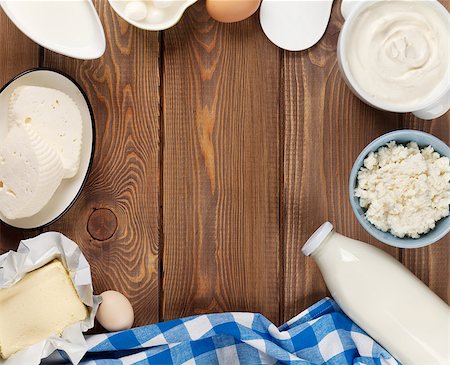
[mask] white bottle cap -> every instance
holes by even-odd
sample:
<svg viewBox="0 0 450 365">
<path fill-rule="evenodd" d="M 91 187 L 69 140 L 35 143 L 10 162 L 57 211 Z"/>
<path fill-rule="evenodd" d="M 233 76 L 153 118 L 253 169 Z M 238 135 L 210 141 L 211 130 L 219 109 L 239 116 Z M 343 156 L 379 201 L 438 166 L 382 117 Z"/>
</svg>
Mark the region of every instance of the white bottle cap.
<svg viewBox="0 0 450 365">
<path fill-rule="evenodd" d="M 316 230 L 304 245 L 302 248 L 302 253 L 306 256 L 310 256 L 322 243 L 326 238 L 333 230 L 333 225 L 329 222 L 325 222 Z"/>
</svg>

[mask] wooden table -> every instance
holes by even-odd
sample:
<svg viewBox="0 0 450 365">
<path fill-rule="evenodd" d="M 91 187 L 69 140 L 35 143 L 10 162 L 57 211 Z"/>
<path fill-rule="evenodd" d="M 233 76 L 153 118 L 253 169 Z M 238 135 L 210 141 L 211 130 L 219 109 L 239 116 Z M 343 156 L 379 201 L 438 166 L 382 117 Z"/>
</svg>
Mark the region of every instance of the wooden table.
<svg viewBox="0 0 450 365">
<path fill-rule="evenodd" d="M 431 122 L 416 120 L 409 114 L 403 115 L 373 110 L 355 97 L 343 82 L 336 60 L 336 44 L 342 21 L 337 2 L 326 34 L 319 44 L 306 52 L 292 53 L 278 49 L 263 35 L 257 15 L 239 24 L 221 24 L 209 19 L 202 0 L 188 10 L 178 25 L 162 33 L 140 31 L 121 20 L 105 1 L 96 0 L 96 5 L 107 35 L 107 52 L 96 61 L 77 61 L 39 47 L 20 33 L 4 14 L 0 13 L 0 80 L 2 84 L 20 72 L 38 65 L 60 70 L 74 77 L 84 88 L 93 106 L 97 131 L 96 151 L 93 168 L 86 187 L 74 207 L 58 222 L 42 230 L 22 231 L 0 225 L 0 253 L 17 247 L 19 240 L 50 230 L 60 231 L 78 243 L 91 265 L 96 293 L 111 288 L 123 292 L 136 309 L 136 326 L 193 314 L 229 311 L 252 311 L 261 313 L 279 325 L 328 293 L 313 259 L 303 257 L 299 249 L 313 231 L 326 220 L 330 220 L 341 233 L 373 244 L 387 251 L 406 265 L 445 300 L 449 301 L 449 237 L 427 248 L 400 250 L 378 243 L 361 228 L 350 208 L 347 181 L 352 164 L 359 153 L 370 141 L 388 131 L 405 128 L 425 130 L 450 143 L 449 114 Z"/>
</svg>

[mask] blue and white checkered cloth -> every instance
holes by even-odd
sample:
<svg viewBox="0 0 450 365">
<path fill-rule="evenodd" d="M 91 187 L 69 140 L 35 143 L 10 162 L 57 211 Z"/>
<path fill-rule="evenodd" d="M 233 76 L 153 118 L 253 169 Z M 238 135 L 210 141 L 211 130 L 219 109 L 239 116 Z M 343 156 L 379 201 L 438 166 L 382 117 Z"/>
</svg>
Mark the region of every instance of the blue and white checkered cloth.
<svg viewBox="0 0 450 365">
<path fill-rule="evenodd" d="M 121 332 L 88 336 L 87 339 L 90 349 L 81 363 L 85 365 L 122 364 L 306 364 L 343 365 L 347 364 L 382 365 L 399 365 L 395 359 L 346 316 L 332 299 L 325 298 L 278 328 L 262 315 L 251 313 L 230 313 L 203 315 L 180 319 L 133 329 Z"/>
</svg>

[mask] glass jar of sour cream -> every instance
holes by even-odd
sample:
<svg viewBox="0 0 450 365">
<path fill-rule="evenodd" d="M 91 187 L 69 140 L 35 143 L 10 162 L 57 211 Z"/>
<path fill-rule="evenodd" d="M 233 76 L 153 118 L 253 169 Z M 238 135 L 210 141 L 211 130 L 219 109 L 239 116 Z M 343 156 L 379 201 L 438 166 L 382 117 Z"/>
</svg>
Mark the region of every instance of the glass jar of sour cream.
<svg viewBox="0 0 450 365">
<path fill-rule="evenodd" d="M 338 56 L 340 66 L 347 82 L 359 97 L 370 104 L 381 109 L 400 112 L 412 112 L 428 109 L 431 118 L 443 115 L 450 107 L 450 16 L 447 10 L 436 0 L 386 0 L 355 2 L 350 7 L 348 0 L 344 0 L 342 7 L 344 15 L 348 12 L 346 21 L 339 37 Z M 416 113 L 421 117 L 427 113 Z"/>
</svg>

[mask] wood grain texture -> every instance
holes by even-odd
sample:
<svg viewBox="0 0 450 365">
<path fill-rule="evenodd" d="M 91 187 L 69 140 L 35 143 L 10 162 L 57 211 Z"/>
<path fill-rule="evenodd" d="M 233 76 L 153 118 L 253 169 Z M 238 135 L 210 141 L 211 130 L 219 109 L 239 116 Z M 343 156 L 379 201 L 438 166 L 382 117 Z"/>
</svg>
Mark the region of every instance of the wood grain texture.
<svg viewBox="0 0 450 365">
<path fill-rule="evenodd" d="M 16 75 L 28 69 L 37 67 L 39 63 L 39 47 L 18 30 L 5 14 L 0 7 L 0 86 L 11 80 Z M 39 231 L 24 231 L 10 227 L 0 221 L 0 254 L 9 250 L 15 250 L 21 239 L 30 238 L 41 232 Z"/>
<path fill-rule="evenodd" d="M 0 81 L 5 82 L 21 71 L 40 65 L 60 70 L 74 77 L 84 88 L 93 106 L 97 131 L 96 150 L 92 172 L 79 199 L 66 216 L 45 230 L 60 231 L 77 242 L 91 264 L 96 292 L 111 289 L 119 290 L 130 298 L 136 311 L 136 326 L 193 314 L 240 310 L 260 312 L 279 325 L 327 294 L 320 272 L 311 258 L 304 258 L 299 249 L 312 233 L 324 220 L 330 220 L 341 234 L 377 245 L 399 259 L 445 300 L 449 301 L 450 236 L 430 247 L 413 250 L 398 250 L 377 242 L 362 229 L 351 210 L 348 193 L 348 177 L 354 161 L 362 149 L 375 138 L 391 130 L 406 128 L 425 130 L 450 144 L 450 113 L 434 121 L 421 121 L 411 116 L 378 111 L 365 105 L 348 88 L 342 78 L 336 61 L 336 45 L 342 21 L 339 1 L 334 4 L 332 18 L 324 38 L 309 51 L 294 53 L 279 50 L 266 39 L 259 26 L 258 15 L 238 24 L 220 24 L 207 17 L 202 1 L 188 9 L 179 24 L 161 35 L 129 26 L 114 13 L 106 1 L 96 0 L 107 38 L 107 52 L 100 60 L 78 61 L 41 49 L 18 31 L 0 10 Z M 22 231 L 0 224 L 0 253 L 16 248 L 20 239 L 38 235 L 42 230 Z"/>
<path fill-rule="evenodd" d="M 93 106 L 97 132 L 96 151 L 92 170 L 86 186 L 77 202 L 65 216 L 47 229 L 60 231 L 78 243 L 91 265 L 94 287 L 97 293 L 110 289 L 117 290 L 125 294 L 131 301 L 135 311 L 135 326 L 159 321 L 159 272 L 158 253 L 159 231 L 159 172 L 160 158 L 159 135 L 159 42 L 157 33 L 141 31 L 127 24 L 118 17 L 106 1 L 95 1 L 96 6 L 103 23 L 107 40 L 107 51 L 103 57 L 94 61 L 78 61 L 45 50 L 44 65 L 64 72 L 72 76 L 81 84 Z"/>
<path fill-rule="evenodd" d="M 327 291 L 319 270 L 312 258 L 305 258 L 300 251 L 301 247 L 315 230 L 327 219 L 334 224 L 336 231 L 353 238 L 371 243 L 391 253 L 394 257 L 399 258 L 399 250 L 391 248 L 376 241 L 360 226 L 351 209 L 348 190 L 348 179 L 354 161 L 365 146 L 378 136 L 400 127 L 400 118 L 397 114 L 379 111 L 369 107 L 357 98 L 346 85 L 341 75 L 337 62 L 336 48 L 340 28 L 343 20 L 340 14 L 340 3 L 335 1 L 330 22 L 325 35 L 319 43 L 308 51 L 297 53 L 284 52 L 283 99 L 285 133 L 284 152 L 284 177 L 282 206 L 284 227 L 284 287 L 283 320 L 287 320 L 326 295 Z"/>
<path fill-rule="evenodd" d="M 194 314 L 234 310 L 263 312 L 270 319 L 278 322 L 279 316 L 279 205 L 279 130 L 278 109 L 279 83 L 279 51 L 264 36 L 260 29 L 257 16 L 238 24 L 225 25 L 215 22 L 206 15 L 203 2 L 199 2 L 188 10 L 179 24 L 164 34 L 164 82 L 163 86 L 164 158 L 163 218 L 164 234 L 163 318 L 167 319 Z"/>
</svg>

